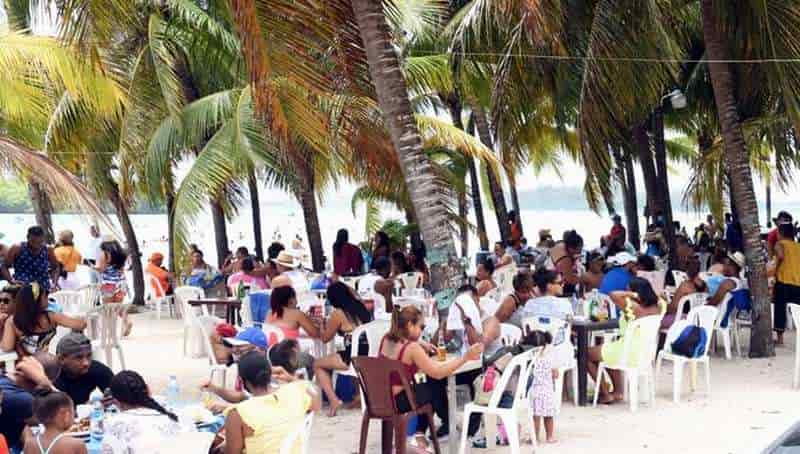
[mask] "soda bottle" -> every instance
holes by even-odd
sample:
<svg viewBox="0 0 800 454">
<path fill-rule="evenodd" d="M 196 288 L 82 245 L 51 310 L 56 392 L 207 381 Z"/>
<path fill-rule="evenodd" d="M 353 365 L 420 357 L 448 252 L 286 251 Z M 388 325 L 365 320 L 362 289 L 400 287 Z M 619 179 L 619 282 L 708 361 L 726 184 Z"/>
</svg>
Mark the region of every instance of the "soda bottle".
<svg viewBox="0 0 800 454">
<path fill-rule="evenodd" d="M 167 406 L 172 409 L 176 409 L 179 401 L 180 395 L 180 391 L 176 376 L 172 374 L 169 379 L 166 391 Z"/>
<path fill-rule="evenodd" d="M 101 452 L 101 448 L 104 434 L 104 428 L 103 424 L 104 416 L 104 411 L 102 401 L 103 396 L 97 389 L 90 394 L 90 401 L 92 408 L 90 415 L 90 441 L 87 450 L 90 452 Z"/>
</svg>

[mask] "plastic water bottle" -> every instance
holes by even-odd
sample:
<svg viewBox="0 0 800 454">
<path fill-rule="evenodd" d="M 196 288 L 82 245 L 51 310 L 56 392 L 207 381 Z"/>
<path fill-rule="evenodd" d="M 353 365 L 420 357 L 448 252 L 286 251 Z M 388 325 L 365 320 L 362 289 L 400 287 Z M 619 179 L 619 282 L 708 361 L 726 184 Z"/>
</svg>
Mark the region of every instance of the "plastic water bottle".
<svg viewBox="0 0 800 454">
<path fill-rule="evenodd" d="M 168 383 L 166 390 L 166 394 L 167 406 L 174 410 L 177 406 L 179 401 L 180 393 L 180 389 L 175 375 L 170 375 Z"/>
<path fill-rule="evenodd" d="M 90 400 L 92 407 L 92 411 L 90 415 L 90 442 L 88 448 L 89 452 L 101 452 L 101 449 L 104 432 L 103 422 L 104 416 L 104 411 L 102 401 L 103 395 L 97 389 L 90 394 Z"/>
</svg>

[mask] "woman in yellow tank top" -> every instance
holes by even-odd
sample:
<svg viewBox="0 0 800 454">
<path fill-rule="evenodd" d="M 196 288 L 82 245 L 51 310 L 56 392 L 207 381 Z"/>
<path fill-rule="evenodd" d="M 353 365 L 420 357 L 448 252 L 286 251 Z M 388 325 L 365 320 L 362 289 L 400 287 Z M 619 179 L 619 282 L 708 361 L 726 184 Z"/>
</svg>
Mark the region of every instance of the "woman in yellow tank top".
<svg viewBox="0 0 800 454">
<path fill-rule="evenodd" d="M 246 389 L 252 397 L 236 405 L 228 412 L 225 425 L 226 441 L 225 454 L 278 454 L 284 439 L 303 423 L 308 413 L 317 411 L 322 407 L 319 393 L 310 383 L 298 381 L 282 385 L 276 389 L 271 387 L 271 369 L 265 354 L 254 351 L 243 356 L 238 362 L 238 373 Z M 299 454 L 301 447 L 300 440 L 293 447 L 292 454 Z"/>
<path fill-rule="evenodd" d="M 776 275 L 776 282 L 774 288 L 774 327 L 777 336 L 776 343 L 779 345 L 783 344 L 783 333 L 786 327 L 787 310 L 785 306 L 789 303 L 800 303 L 800 243 L 795 241 L 796 231 L 793 224 L 779 224 L 778 229 L 779 239 L 775 247 Z"/>
</svg>

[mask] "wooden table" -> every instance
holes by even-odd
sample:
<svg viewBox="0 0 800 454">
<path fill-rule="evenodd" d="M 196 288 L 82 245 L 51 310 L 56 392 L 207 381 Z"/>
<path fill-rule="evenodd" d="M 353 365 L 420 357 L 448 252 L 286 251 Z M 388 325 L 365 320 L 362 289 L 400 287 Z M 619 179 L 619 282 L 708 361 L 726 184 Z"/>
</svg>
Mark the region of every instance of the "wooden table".
<svg viewBox="0 0 800 454">
<path fill-rule="evenodd" d="M 193 307 L 202 306 L 226 306 L 226 322 L 232 325 L 238 325 L 239 321 L 238 311 L 241 307 L 241 301 L 234 298 L 228 298 L 224 299 L 209 299 L 189 300 L 188 304 Z"/>
<path fill-rule="evenodd" d="M 572 327 L 575 331 L 577 336 L 577 362 L 578 384 L 578 401 L 580 406 L 584 406 L 588 405 L 587 390 L 588 382 L 587 378 L 588 346 L 590 332 L 614 329 L 619 327 L 618 320 L 609 320 L 601 322 L 594 322 L 587 320 L 573 320 Z"/>
</svg>

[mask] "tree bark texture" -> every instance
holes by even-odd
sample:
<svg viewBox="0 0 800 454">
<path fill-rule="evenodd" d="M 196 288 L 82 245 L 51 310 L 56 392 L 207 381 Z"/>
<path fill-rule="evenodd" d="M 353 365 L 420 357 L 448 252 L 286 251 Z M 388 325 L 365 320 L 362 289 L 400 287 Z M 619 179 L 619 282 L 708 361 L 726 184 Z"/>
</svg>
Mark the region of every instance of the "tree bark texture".
<svg viewBox="0 0 800 454">
<path fill-rule="evenodd" d="M 657 185 L 657 193 L 658 201 L 664 217 L 664 229 L 665 239 L 669 248 L 669 264 L 674 268 L 676 264 L 676 247 L 675 240 L 676 234 L 673 219 L 673 215 L 669 190 L 666 152 L 664 134 L 664 127 L 663 114 L 660 105 L 653 114 L 653 127 L 654 149 L 657 177 L 656 181 Z"/>
<path fill-rule="evenodd" d="M 646 128 L 642 125 L 636 125 L 633 130 L 633 143 L 638 155 L 645 185 L 647 202 L 646 209 L 646 215 L 648 219 L 654 217 L 656 212 L 660 209 L 657 194 L 657 176 Z"/>
<path fill-rule="evenodd" d="M 524 233 L 523 226 L 520 213 L 520 207 L 517 189 L 516 186 L 516 179 L 509 179 L 510 183 L 509 185 L 512 205 L 512 209 L 516 212 L 517 217 L 517 221 L 521 234 L 524 238 Z"/>
<path fill-rule="evenodd" d="M 52 222 L 52 213 L 53 209 L 51 200 L 42 186 L 32 180 L 29 180 L 28 189 L 35 215 L 36 224 L 44 230 L 46 238 L 48 244 L 53 244 L 55 241 L 55 237 Z"/>
<path fill-rule="evenodd" d="M 217 254 L 217 264 L 218 268 L 222 268 L 224 262 L 230 253 L 226 226 L 226 219 L 223 207 L 219 201 L 212 199 L 210 205 L 214 231 L 215 242 Z"/>
<path fill-rule="evenodd" d="M 492 166 L 487 163 L 487 176 L 500 234 L 502 242 L 506 243 L 511 239 L 506 203 L 502 185 L 496 172 L 494 171 Z M 494 144 L 486 113 L 478 104 L 472 106 L 473 112 L 473 116 L 480 140 L 489 150 L 494 150 Z"/>
<path fill-rule="evenodd" d="M 145 305 L 144 294 L 145 289 L 143 269 L 141 255 L 136 234 L 129 216 L 128 209 L 121 197 L 116 183 L 110 182 L 108 196 L 114 208 L 124 235 L 127 249 L 130 260 L 133 279 L 133 287 L 134 293 L 132 301 L 134 305 Z"/>
<path fill-rule="evenodd" d="M 175 248 L 174 227 L 174 217 L 175 195 L 171 190 L 165 197 L 165 201 L 167 213 L 168 231 L 168 270 L 173 273 L 176 273 L 177 256 L 174 249 Z"/>
<path fill-rule="evenodd" d="M 701 0 L 703 29 L 709 68 L 719 120 L 722 131 L 725 164 L 729 172 L 732 191 L 732 199 L 735 204 L 742 227 L 744 242 L 744 252 L 747 260 L 749 284 L 753 303 L 753 314 L 750 350 L 750 357 L 766 357 L 774 355 L 770 301 L 767 283 L 766 264 L 767 256 L 766 251 L 760 239 L 760 232 L 757 203 L 746 145 L 738 113 L 734 92 L 735 87 L 732 73 L 727 63 L 721 62 L 729 58 L 727 50 L 727 39 L 720 33 L 712 0 Z"/>
<path fill-rule="evenodd" d="M 397 55 L 391 41 L 390 29 L 386 21 L 382 2 L 371 0 L 353 0 L 352 5 L 367 56 L 371 77 L 376 90 L 379 105 L 400 163 L 426 248 L 431 275 L 431 287 L 440 306 L 449 306 L 455 296 L 455 290 L 461 283 L 462 272 L 447 214 L 447 207 L 453 204 L 448 191 L 437 182 L 429 159 L 423 150 L 422 143 L 409 99 L 408 92 Z"/>
<path fill-rule="evenodd" d="M 470 193 L 475 214 L 477 235 L 479 239 L 479 243 L 481 250 L 489 250 L 489 245 L 482 201 L 477 171 L 474 159 L 469 156 L 465 156 L 469 175 Z M 452 95 L 448 100 L 448 104 L 453 125 L 465 132 L 465 128 L 461 118 L 462 110 L 462 106 L 460 100 L 456 95 Z"/>
<path fill-rule="evenodd" d="M 313 165 L 310 161 L 313 157 L 307 156 L 305 161 L 300 163 L 300 167 L 302 170 L 302 186 L 298 192 L 298 199 L 301 205 L 303 212 L 306 231 L 308 238 L 309 249 L 312 261 L 312 269 L 316 272 L 320 272 L 324 271 L 325 265 L 325 258 L 321 235 L 315 192 L 315 182 Z"/>
<path fill-rule="evenodd" d="M 617 180 L 622 190 L 623 196 L 625 216 L 627 228 L 628 241 L 633 245 L 636 250 L 640 250 L 640 237 L 637 208 L 637 197 L 635 183 L 635 178 L 633 171 L 632 158 L 623 150 L 613 148 L 612 150 L 615 161 L 615 171 Z"/>
<path fill-rule="evenodd" d="M 458 192 L 458 205 L 460 221 L 460 232 L 461 254 L 462 257 L 468 257 L 469 227 L 467 222 L 468 210 L 468 205 L 466 192 Z"/>
<path fill-rule="evenodd" d="M 251 208 L 254 234 L 254 253 L 259 260 L 264 260 L 263 247 L 262 230 L 259 198 L 258 187 L 258 183 L 256 178 L 255 171 L 251 169 L 248 174 L 248 185 L 251 204 Z"/>
</svg>

